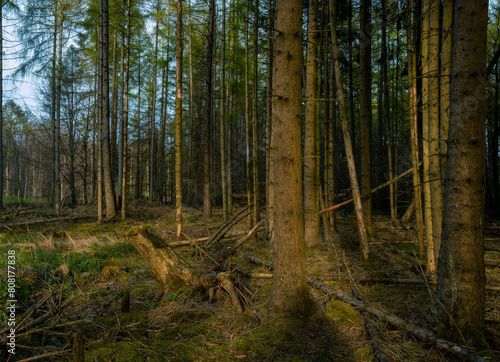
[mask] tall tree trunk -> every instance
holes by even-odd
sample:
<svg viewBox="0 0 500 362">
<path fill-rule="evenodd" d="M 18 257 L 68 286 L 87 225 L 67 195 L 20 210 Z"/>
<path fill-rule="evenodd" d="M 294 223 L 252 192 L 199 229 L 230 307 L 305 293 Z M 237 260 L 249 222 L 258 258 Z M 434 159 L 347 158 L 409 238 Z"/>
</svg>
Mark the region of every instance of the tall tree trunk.
<svg viewBox="0 0 500 362">
<path fill-rule="evenodd" d="M 211 127 L 213 115 L 213 63 L 213 56 L 215 36 L 215 0 L 210 0 L 208 26 L 207 49 L 207 57 L 206 94 L 206 116 L 204 128 L 204 198 L 204 207 L 203 216 L 206 218 L 210 218 L 212 214 L 211 191 L 211 146 Z"/>
<path fill-rule="evenodd" d="M 135 198 L 138 199 L 142 197 L 141 180 L 142 175 L 141 174 L 141 166 L 140 168 L 141 162 L 141 87 L 142 83 L 141 70 L 141 57 L 139 57 L 138 62 L 138 96 L 137 119 L 138 128 L 137 133 L 137 142 L 136 140 L 137 148 L 137 152 L 136 159 L 137 157 L 136 177 L 136 181 Z"/>
<path fill-rule="evenodd" d="M 102 94 L 103 90 L 102 73 L 103 71 L 102 62 L 102 8 L 101 3 L 99 3 L 99 16 L 98 37 L 98 67 L 97 71 L 98 75 L 97 93 L 97 97 L 96 101 L 97 105 L 97 130 L 98 128 L 97 138 L 97 190 L 98 223 L 102 223 L 103 219 L 103 154 L 102 119 L 103 115 L 102 108 L 103 98 Z M 54 113 L 55 111 L 55 102 L 54 104 Z"/>
<path fill-rule="evenodd" d="M 0 210 L 4 209 L 3 199 L 4 193 L 4 164 L 3 160 L 4 156 L 3 137 L 3 13 L 2 11 L 4 7 L 0 6 Z"/>
<path fill-rule="evenodd" d="M 55 158 L 56 180 L 56 194 L 58 194 L 56 205 L 56 212 L 61 212 L 62 205 L 62 192 L 61 169 L 61 160 L 60 162 L 61 154 L 60 138 L 61 130 L 61 100 L 62 78 L 62 66 L 63 44 L 62 35 L 63 37 L 63 32 L 64 14 L 62 8 L 57 11 L 60 11 L 60 16 L 58 24 L 58 62 L 57 71 L 56 110 L 57 110 L 55 128 Z"/>
<path fill-rule="evenodd" d="M 226 56 L 225 52 L 226 48 L 226 1 L 222 0 L 222 33 L 221 68 L 221 89 L 220 112 L 220 125 L 221 169 L 221 180 L 222 198 L 223 220 L 228 221 L 228 205 L 227 201 L 228 197 L 227 192 L 227 173 L 226 150 L 226 126 L 225 122 L 226 100 L 226 93 L 225 84 L 226 70 L 225 68 Z"/>
<path fill-rule="evenodd" d="M 76 205 L 76 199 L 75 170 L 75 130 L 74 132 L 75 124 L 75 102 L 74 100 L 75 96 L 74 81 L 71 81 L 69 100 L 68 119 L 68 126 L 69 166 L 69 176 L 68 174 L 70 193 L 70 199 L 71 205 Z"/>
<path fill-rule="evenodd" d="M 103 148 L 102 156 L 103 156 L 104 181 L 106 208 L 106 216 L 109 220 L 114 217 L 116 213 L 116 206 L 112 178 L 110 148 L 109 113 L 109 68 L 108 47 L 109 43 L 108 32 L 108 0 L 100 0 L 102 9 L 101 25 L 102 37 L 102 52 L 101 56 L 102 60 L 101 67 L 102 65 L 102 126 Z"/>
<path fill-rule="evenodd" d="M 334 60 L 330 60 L 330 72 L 329 72 L 327 84 L 329 84 L 329 93 L 328 122 L 328 151 L 326 156 L 327 160 L 327 199 L 328 205 L 334 205 L 335 201 L 335 159 L 334 155 L 335 149 L 336 122 L 335 120 L 336 116 L 335 103 L 335 81 L 336 81 Z M 331 234 L 335 239 L 337 230 L 335 212 L 330 212 L 330 220 Z M 329 6 L 332 6 L 331 1 Z"/>
<path fill-rule="evenodd" d="M 389 178 L 391 181 L 394 177 L 393 159 L 392 148 L 392 137 L 389 104 L 389 86 L 387 72 L 388 74 L 387 45 L 387 19 L 386 0 L 381 0 L 382 10 L 382 38 L 381 53 L 382 61 L 381 78 L 383 90 L 383 123 L 385 127 L 387 139 L 387 151 L 389 174 Z M 395 184 L 391 183 L 389 187 L 390 189 L 390 201 L 391 219 L 397 219 L 397 206 L 395 202 Z"/>
<path fill-rule="evenodd" d="M 347 109 L 343 89 L 340 69 L 340 65 L 337 38 L 336 21 L 335 0 L 330 0 L 331 35 L 332 39 L 334 64 L 335 64 L 335 73 L 338 96 L 342 121 L 342 128 L 346 153 L 350 182 L 354 201 L 360 241 L 361 249 L 364 259 L 367 260 L 369 255 L 369 244 L 365 221 L 364 218 L 363 206 L 361 200 L 359 185 L 358 184 L 351 139 L 349 132 L 349 125 L 347 117 Z"/>
<path fill-rule="evenodd" d="M 122 179 L 122 190 L 121 213 L 122 220 L 126 219 L 126 199 L 127 191 L 126 187 L 127 165 L 128 121 L 129 117 L 129 91 L 130 69 L 130 53 L 131 31 L 131 0 L 124 0 L 124 7 L 126 10 L 127 19 L 126 42 L 125 65 L 124 104 L 123 122 L 122 141 L 122 153 L 123 151 L 122 160 L 122 173 L 121 171 Z M 132 168 L 130 168 L 130 173 L 132 173 Z M 138 163 L 136 167 L 140 167 Z"/>
<path fill-rule="evenodd" d="M 253 186 L 253 200 L 254 198 L 253 215 L 254 223 L 257 223 L 260 218 L 259 209 L 259 183 L 258 160 L 258 113 L 257 109 L 258 79 L 258 12 L 259 0 L 254 0 L 254 17 L 253 56 L 253 86 L 252 109 L 252 138 Z"/>
<path fill-rule="evenodd" d="M 417 83 L 416 56 L 412 48 L 412 40 L 411 6 L 412 0 L 407 0 L 407 47 L 408 71 L 409 105 L 409 111 L 411 135 L 411 154 L 413 170 L 413 180 L 417 236 L 419 244 L 419 253 L 421 258 L 424 253 L 424 234 L 423 227 L 422 204 L 422 190 L 419 169 L 419 163 L 418 126 L 417 103 Z"/>
<path fill-rule="evenodd" d="M 272 19 L 272 1 L 268 0 L 267 3 L 267 57 L 267 68 L 266 121 L 266 190 L 267 212 L 267 218 L 269 226 L 269 239 L 271 243 L 274 243 L 274 161 L 273 157 L 274 153 L 272 142 L 272 124 L 273 116 L 272 118 L 273 101 L 272 97 L 273 85 L 273 65 L 274 61 L 273 56 L 273 33 L 272 28 L 274 25 Z"/>
<path fill-rule="evenodd" d="M 438 260 L 441 238 L 442 208 L 441 166 L 440 131 L 440 105 L 439 101 L 440 97 L 439 92 L 440 81 L 439 72 L 439 29 L 440 1 L 434 0 L 430 2 L 429 15 L 429 57 L 428 68 L 429 82 L 428 86 L 429 92 L 428 122 L 429 152 L 429 179 L 431 194 L 431 204 L 433 240 L 434 263 Z M 432 270 L 435 271 L 435 265 Z"/>
<path fill-rule="evenodd" d="M 303 0 L 276 0 L 276 7 L 276 59 L 274 70 L 275 76 L 274 93 L 277 99 L 274 108 L 274 116 L 275 158 L 274 162 L 275 172 L 275 238 L 273 258 L 273 302 L 276 309 L 283 312 L 306 316 L 311 313 L 313 303 L 307 286 L 305 262 L 304 224 L 302 192 L 301 111 L 302 36 L 301 37 Z"/>
<path fill-rule="evenodd" d="M 430 181 L 429 150 L 429 77 L 428 71 L 429 57 L 429 33 L 430 17 L 429 4 L 430 0 L 423 0 L 422 25 L 422 32 L 421 36 L 422 44 L 422 56 L 421 60 L 422 64 L 422 119 L 423 161 L 423 181 L 424 203 L 425 226 L 427 245 L 427 272 L 434 275 L 436 271 L 436 263 L 434 251 L 432 211 L 432 205 Z"/>
<path fill-rule="evenodd" d="M 245 25 L 245 131 L 246 153 L 246 176 L 247 198 L 247 203 L 249 206 L 252 202 L 252 177 L 251 173 L 250 132 L 250 127 L 249 88 L 249 44 L 248 40 L 249 34 L 249 0 L 246 0 Z M 252 215 L 249 215 L 248 220 L 248 227 L 250 227 L 254 224 Z"/>
<path fill-rule="evenodd" d="M 356 125 L 354 113 L 354 91 L 353 68 L 354 59 L 353 56 L 353 34 L 352 27 L 353 9 L 352 0 L 349 0 L 348 7 L 349 14 L 348 17 L 348 37 L 349 71 L 349 118 L 351 121 L 350 125 L 351 127 L 351 133 L 352 147 L 355 151 L 356 147 Z"/>
<path fill-rule="evenodd" d="M 361 0 L 360 11 L 360 106 L 360 126 L 361 148 L 361 194 L 369 193 L 371 189 L 371 113 L 371 23 L 370 16 L 371 4 L 371 0 Z M 371 195 L 362 199 L 362 202 L 367 232 L 371 235 L 372 210 L 371 199 Z"/>
<path fill-rule="evenodd" d="M 176 221 L 177 227 L 176 232 L 177 238 L 181 238 L 183 222 L 182 213 L 182 0 L 178 0 L 177 5 L 176 39 L 176 93 L 175 116 L 175 169 L 176 211 Z"/>
<path fill-rule="evenodd" d="M 484 181 L 485 168 L 486 68 L 486 47 L 488 16 L 488 2 L 479 0 L 456 0 L 454 4 L 452 45 L 450 122 L 447 165 L 445 177 L 442 242 L 438 266 L 438 282 L 437 289 L 438 335 L 466 345 L 470 339 L 477 348 L 487 348 L 483 332 L 485 305 L 485 272 L 483 242 L 483 230 L 485 191 Z"/>
<path fill-rule="evenodd" d="M 319 156 L 316 152 L 316 97 L 316 66 L 318 35 L 318 0 L 309 0 L 308 28 L 306 60 L 306 72 L 305 95 L 306 100 L 305 109 L 305 125 L 304 148 L 304 202 L 305 242 L 307 247 L 311 247 L 319 244 L 319 196 L 317 178 L 317 169 L 318 165 L 317 158 Z"/>
<path fill-rule="evenodd" d="M 119 209 L 122 210 L 123 193 L 126 193 L 124 180 L 126 179 L 123 174 L 123 170 L 127 168 L 123 166 L 126 165 L 126 151 L 124 151 L 126 138 L 124 137 L 125 129 L 125 91 L 125 73 L 126 61 L 125 48 L 126 48 L 125 41 L 126 35 L 122 32 L 121 42 L 120 67 L 120 106 L 119 129 L 120 127 L 118 142 L 118 166 L 117 189 L 117 194 Z M 124 0 L 124 16 L 126 16 L 125 10 L 126 12 L 127 5 Z"/>
<path fill-rule="evenodd" d="M 188 167 L 189 165 L 188 174 L 188 178 L 189 180 L 187 194 L 187 201 L 188 205 L 193 205 L 193 201 L 192 196 L 194 192 L 193 183 L 194 185 L 195 174 L 194 169 L 195 167 L 193 159 L 194 159 L 194 138 L 193 134 L 195 130 L 194 123 L 194 113 L 195 111 L 193 101 L 193 73 L 192 50 L 192 15 L 191 0 L 189 0 L 188 30 L 189 66 L 189 111 L 188 115 L 189 129 L 189 137 L 188 160 L 189 158 Z"/>
<path fill-rule="evenodd" d="M 451 36 L 453 15 L 453 1 L 449 0 L 444 0 L 443 7 L 443 25 L 441 39 L 442 37 L 441 63 L 440 73 L 440 135 L 441 175 L 443 181 L 446 168 L 447 147 L 447 143 L 449 127 L 450 97 L 450 78 L 452 42 Z"/>
<path fill-rule="evenodd" d="M 113 182 L 117 187 L 117 196 L 121 196 L 120 189 L 120 180 L 117 176 L 118 172 L 118 167 L 117 163 L 118 155 L 117 145 L 118 127 L 118 96 L 117 71 L 118 66 L 117 53 L 117 36 L 118 38 L 116 23 L 114 26 L 113 47 L 112 52 L 113 52 L 112 67 L 111 102 L 110 118 L 111 120 L 110 143 L 111 153 L 111 165 Z"/>
<path fill-rule="evenodd" d="M 58 55 L 57 50 L 57 42 L 59 31 L 59 19 L 58 14 L 59 14 L 57 6 L 55 10 L 54 25 L 53 56 L 52 63 L 52 100 L 51 117 L 52 139 L 53 164 L 52 187 L 52 196 L 54 208 L 56 212 L 60 212 L 60 203 L 59 182 L 60 182 L 59 175 L 59 167 L 58 158 L 59 154 L 56 150 L 56 143 L 58 149 L 58 137 L 59 139 L 57 124 L 57 98 L 58 90 L 57 92 L 58 78 L 57 59 Z"/>
<path fill-rule="evenodd" d="M 159 33 L 160 1 L 158 0 L 157 4 L 156 15 L 155 40 L 155 56 L 153 70 L 153 78 L 152 80 L 153 86 L 151 102 L 150 138 L 150 149 L 149 172 L 149 201 L 151 204 L 154 200 L 155 194 L 155 178 L 156 174 L 155 169 L 155 154 L 156 116 L 157 79 L 158 59 L 158 43 Z"/>
</svg>

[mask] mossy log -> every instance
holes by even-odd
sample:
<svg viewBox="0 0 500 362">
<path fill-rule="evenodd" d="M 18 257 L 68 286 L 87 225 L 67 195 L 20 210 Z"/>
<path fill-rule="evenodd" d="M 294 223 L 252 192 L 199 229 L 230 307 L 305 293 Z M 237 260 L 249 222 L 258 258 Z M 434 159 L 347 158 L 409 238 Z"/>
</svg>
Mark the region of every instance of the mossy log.
<svg viewBox="0 0 500 362">
<path fill-rule="evenodd" d="M 186 262 L 174 251 L 170 247 L 165 245 L 164 241 L 161 238 L 145 229 L 140 229 L 138 234 L 131 238 L 132 245 L 136 248 L 147 263 L 153 275 L 159 286 L 159 292 L 164 290 L 169 286 L 179 284 L 192 284 L 195 277 L 194 272 L 190 265 Z"/>
<path fill-rule="evenodd" d="M 158 285 L 158 290 L 157 297 L 161 296 L 165 290 L 170 287 L 175 288 L 182 285 L 189 285 L 195 287 L 201 286 L 206 287 L 212 286 L 215 282 L 223 279 L 227 273 L 201 272 L 195 269 L 170 247 L 159 237 L 146 229 L 141 228 L 136 235 L 131 238 L 132 245 L 136 248 L 147 263 Z"/>
</svg>

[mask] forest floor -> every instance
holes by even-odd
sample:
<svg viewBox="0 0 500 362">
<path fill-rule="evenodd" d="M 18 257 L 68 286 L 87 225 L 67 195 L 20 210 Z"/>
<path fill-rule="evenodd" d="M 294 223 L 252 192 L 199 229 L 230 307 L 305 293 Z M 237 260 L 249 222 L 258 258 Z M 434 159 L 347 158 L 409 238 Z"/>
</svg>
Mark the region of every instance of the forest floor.
<svg viewBox="0 0 500 362">
<path fill-rule="evenodd" d="M 274 314 L 270 304 L 272 279 L 246 277 L 249 273 L 270 274 L 269 269 L 251 264 L 241 253 L 236 253 L 225 262 L 227 268 L 240 278 L 239 288 L 245 290 L 241 297 L 244 310 L 239 312 L 220 284 L 208 290 L 186 287 L 167 291 L 160 300 L 155 299 L 157 285 L 146 263 L 130 243 L 131 231 L 137 224 L 146 227 L 167 241 L 175 241 L 175 212 L 167 206 L 135 202 L 126 221 L 114 220 L 98 225 L 93 218 L 17 225 L 22 220 L 56 219 L 41 209 L 11 209 L 3 212 L 0 234 L 1 313 L 0 320 L 0 360 L 13 361 L 73 361 L 73 341 L 76 331 L 82 337 L 86 361 L 327 361 L 457 361 L 461 359 L 365 313 L 355 310 L 349 305 L 311 288 L 318 310 L 310 321 L 296 322 Z M 330 277 L 323 281 L 337 291 L 353 293 L 350 278 L 367 280 L 355 282 L 362 301 L 384 309 L 415 325 L 432 330 L 434 322 L 434 301 L 435 285 L 402 283 L 401 279 L 424 280 L 423 261 L 419 259 L 415 233 L 411 227 L 391 222 L 387 217 L 375 216 L 369 262 L 363 261 L 360 254 L 354 215 L 341 216 L 337 216 L 338 240 L 325 242 L 307 251 L 308 275 Z M 500 224 L 489 221 L 485 230 L 487 286 L 500 287 Z M 15 355 L 9 354 L 5 339 L 8 320 L 7 285 L 8 255 L 12 255 L 15 250 L 17 329 Z M 489 360 L 500 359 L 500 292 L 487 290 L 486 327 L 487 339 L 492 349 Z M 221 214 L 205 221 L 198 210 L 186 209 L 185 214 L 185 233 L 191 238 L 210 236 L 222 223 Z M 270 260 L 269 244 L 263 231 L 242 246 L 242 251 L 262 259 Z M 201 258 L 199 249 L 191 246 L 175 248 L 190 265 L 196 265 Z M 72 216 L 91 215 L 95 208 L 89 207 L 71 211 Z M 122 299 L 130 292 L 130 312 L 122 312 Z M 248 224 L 242 222 L 231 230 L 248 230 Z M 228 245 L 235 239 L 221 242 Z"/>
</svg>

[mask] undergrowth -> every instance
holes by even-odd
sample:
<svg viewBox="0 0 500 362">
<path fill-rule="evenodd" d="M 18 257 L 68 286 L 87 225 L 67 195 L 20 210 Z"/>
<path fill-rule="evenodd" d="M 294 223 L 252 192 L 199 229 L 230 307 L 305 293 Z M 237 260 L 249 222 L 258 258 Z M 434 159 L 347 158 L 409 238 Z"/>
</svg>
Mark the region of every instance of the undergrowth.
<svg viewBox="0 0 500 362">
<path fill-rule="evenodd" d="M 228 260 L 226 267 L 231 270 L 238 269 L 251 293 L 245 303 L 245 310 L 239 313 L 222 287 L 217 285 L 207 291 L 185 286 L 165 291 L 161 299 L 155 299 L 157 288 L 148 266 L 129 242 L 133 225 L 142 225 L 151 229 L 166 241 L 175 240 L 174 209 L 156 205 L 148 212 L 155 217 L 144 220 L 144 205 L 138 203 L 131 215 L 141 215 L 123 222 L 116 220 L 99 225 L 88 221 L 39 226 L 26 230 L 6 230 L 0 236 L 0 270 L 7 270 L 7 250 L 15 250 L 18 273 L 16 295 L 20 302 L 18 317 L 26 314 L 46 295 L 49 301 L 28 318 L 32 322 L 53 305 L 61 305 L 58 312 L 38 326 L 39 330 L 18 338 L 19 347 L 14 360 L 53 353 L 47 360 L 72 361 L 72 336 L 76 331 L 84 337 L 85 361 L 371 361 L 380 360 L 382 354 L 391 361 L 455 361 L 455 357 L 400 331 L 318 291 L 311 290 L 318 309 L 309 321 L 289 319 L 275 313 L 271 304 L 272 283 L 270 279 L 245 279 L 244 272 L 270 274 L 269 268 L 253 265 L 237 252 Z M 333 242 L 325 242 L 307 251 L 307 273 L 318 276 L 342 276 L 348 279 L 324 281 L 333 288 L 351 293 L 351 278 L 422 278 L 421 260 L 414 256 L 396 251 L 418 252 L 418 245 L 407 242 L 416 239 L 413 231 L 394 229 L 384 217 L 376 217 L 374 238 L 381 249 L 373 250 L 368 263 L 361 259 L 353 217 L 340 217 L 338 221 L 338 238 Z M 389 311 L 414 324 L 432 330 L 434 322 L 433 299 L 435 287 L 419 284 L 356 282 L 361 299 Z M 209 235 L 222 223 L 220 215 L 205 221 L 198 210 L 187 210 L 185 214 L 185 233 L 193 238 Z M 498 292 L 490 292 L 487 297 L 487 329 L 491 346 L 500 347 L 500 318 Z M 262 259 L 271 259 L 265 233 L 243 245 L 244 251 Z M 187 262 L 194 264 L 200 261 L 200 253 L 190 245 L 177 250 Z M 500 283 L 497 268 L 488 271 L 490 282 Z M 367 321 L 374 324 L 378 336 L 370 336 L 366 331 Z M 122 312 L 122 302 L 126 294 L 130 295 L 129 312 Z M 4 282 L 0 287 L 3 306 L 7 290 Z M 6 319 L 2 313 L 0 329 L 4 329 Z M 248 226 L 242 223 L 233 229 L 243 230 Z M 488 254 L 488 258 L 498 260 L 498 254 Z"/>
</svg>

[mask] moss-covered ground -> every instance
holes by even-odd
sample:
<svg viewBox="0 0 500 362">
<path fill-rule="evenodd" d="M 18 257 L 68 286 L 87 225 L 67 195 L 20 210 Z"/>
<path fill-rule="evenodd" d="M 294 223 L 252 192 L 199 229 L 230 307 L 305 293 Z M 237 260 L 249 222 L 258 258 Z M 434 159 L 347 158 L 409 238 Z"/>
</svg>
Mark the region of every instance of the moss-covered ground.
<svg viewBox="0 0 500 362">
<path fill-rule="evenodd" d="M 77 332 L 84 337 L 85 361 L 348 361 L 373 361 L 386 359 L 393 361 L 456 361 L 460 359 L 431 345 L 422 342 L 403 331 L 394 328 L 316 290 L 310 290 L 319 308 L 310 320 L 294 320 L 275 314 L 270 303 L 272 279 L 245 277 L 246 273 L 271 274 L 266 267 L 254 265 L 237 253 L 225 262 L 227 270 L 238 270 L 245 293 L 240 295 L 244 310 L 239 312 L 223 288 L 217 285 L 205 290 L 181 287 L 166 291 L 160 299 L 156 299 L 157 286 L 147 265 L 130 243 L 131 232 L 137 224 L 147 227 L 167 241 L 175 241 L 175 215 L 173 209 L 159 204 L 136 203 L 130 206 L 130 218 L 125 221 L 113 220 L 98 224 L 92 219 L 43 224 L 30 227 L 14 226 L 0 230 L 0 273 L 6 282 L 9 251 L 16 251 L 16 322 L 22 325 L 34 324 L 16 337 L 16 355 L 9 354 L 5 345 L 0 346 L 0 360 L 73 361 L 73 335 Z M 336 223 L 338 231 L 334 240 L 324 241 L 307 251 L 307 274 L 325 278 L 325 282 L 336 290 L 352 293 L 350 278 L 386 278 L 386 282 L 356 282 L 360 298 L 368 303 L 387 310 L 413 324 L 432 330 L 434 326 L 434 285 L 399 283 L 399 279 L 425 279 L 424 261 L 418 258 L 415 231 L 376 215 L 373 226 L 372 248 L 369 262 L 363 261 L 360 255 L 354 216 L 339 216 Z M 500 291 L 487 291 L 486 338 L 493 350 L 500 350 Z M 500 232 L 492 227 L 486 234 L 487 285 L 500 287 Z M 206 221 L 198 210 L 188 209 L 184 213 L 185 232 L 191 239 L 210 235 L 223 223 L 219 214 Z M 244 252 L 270 261 L 269 246 L 265 233 L 261 233 L 243 246 Z M 1 338 L 6 336 L 8 296 L 7 282 L 0 284 L 1 303 L 0 320 Z M 35 219 L 44 213 L 32 209 L 20 213 L 14 209 L 3 212 L 5 222 Z M 191 245 L 176 250 L 193 265 L 200 263 L 201 253 Z M 122 301 L 126 293 L 130 293 L 129 312 L 122 312 Z M 91 208 L 83 208 L 66 214 L 90 214 Z M 367 333 L 368 321 L 375 326 L 376 336 Z M 232 230 L 244 230 L 249 226 L 242 223 Z M 40 323 L 34 323 L 48 313 L 52 315 Z M 500 357 L 492 352 L 491 359 Z"/>
</svg>

